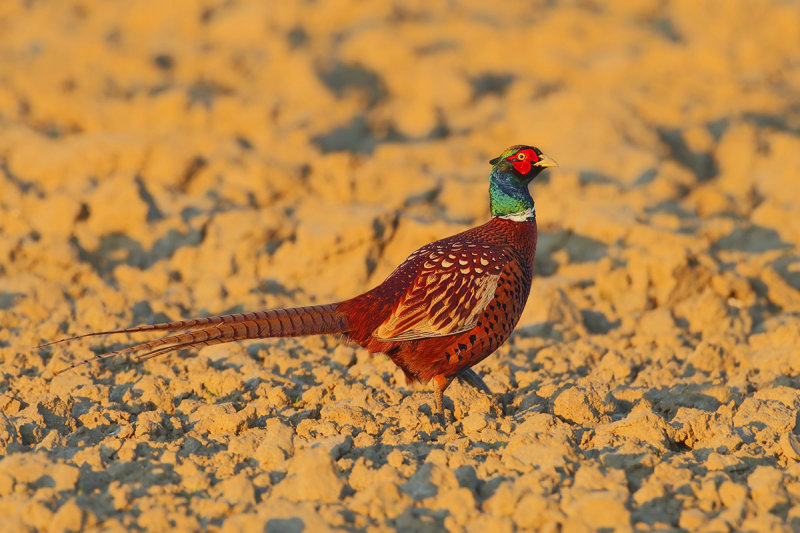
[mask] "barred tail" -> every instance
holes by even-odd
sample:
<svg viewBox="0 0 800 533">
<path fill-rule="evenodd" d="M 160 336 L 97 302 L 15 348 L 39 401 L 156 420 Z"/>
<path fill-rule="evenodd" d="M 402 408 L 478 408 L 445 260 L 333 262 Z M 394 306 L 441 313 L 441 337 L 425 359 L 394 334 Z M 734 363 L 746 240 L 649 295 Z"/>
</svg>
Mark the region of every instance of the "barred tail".
<svg viewBox="0 0 800 533">
<path fill-rule="evenodd" d="M 166 331 L 189 329 L 187 332 L 169 335 L 160 339 L 142 343 L 119 350 L 97 355 L 93 358 L 73 363 L 55 374 L 62 373 L 82 365 L 124 354 L 143 352 L 135 356 L 135 360 L 139 362 L 180 349 L 257 338 L 301 336 L 306 335 L 343 333 L 348 329 L 347 316 L 337 310 L 338 304 L 321 305 L 293 308 L 278 309 L 148 325 L 130 328 L 85 334 L 40 345 L 46 346 L 66 341 L 97 335 L 151 331 Z"/>
</svg>

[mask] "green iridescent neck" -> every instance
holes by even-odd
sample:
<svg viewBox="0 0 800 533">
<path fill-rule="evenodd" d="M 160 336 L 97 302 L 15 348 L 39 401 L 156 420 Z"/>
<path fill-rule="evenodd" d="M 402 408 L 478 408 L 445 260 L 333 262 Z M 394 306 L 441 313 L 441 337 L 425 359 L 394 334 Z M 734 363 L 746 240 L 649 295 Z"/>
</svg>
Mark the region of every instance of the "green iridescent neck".
<svg viewBox="0 0 800 533">
<path fill-rule="evenodd" d="M 490 203 L 491 215 L 505 217 L 522 214 L 530 211 L 530 218 L 533 218 L 534 203 L 528 188 L 529 179 L 524 183 L 509 172 L 500 170 L 496 167 L 492 171 L 490 178 Z"/>
</svg>

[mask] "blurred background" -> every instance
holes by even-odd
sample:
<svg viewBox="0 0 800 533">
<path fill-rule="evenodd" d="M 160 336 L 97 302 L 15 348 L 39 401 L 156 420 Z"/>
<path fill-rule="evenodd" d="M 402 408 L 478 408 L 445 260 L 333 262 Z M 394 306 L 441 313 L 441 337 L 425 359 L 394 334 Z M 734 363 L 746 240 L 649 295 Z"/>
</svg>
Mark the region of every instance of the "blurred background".
<svg viewBox="0 0 800 533">
<path fill-rule="evenodd" d="M 789 193 L 798 174 L 800 128 L 800 17 L 797 2 L 361 2 L 336 1 L 4 2 L 0 8 L 0 257 L 3 258 L 4 307 L 37 322 L 47 316 L 67 321 L 80 317 L 88 328 L 107 327 L 109 314 L 132 320 L 122 302 L 149 302 L 149 307 L 172 317 L 253 305 L 266 294 L 267 305 L 347 297 L 380 281 L 413 248 L 487 219 L 487 161 L 511 144 L 535 144 L 562 164 L 532 186 L 544 233 L 538 267 L 541 276 L 557 274 L 559 265 L 611 257 L 621 265 L 632 248 L 654 248 L 665 271 L 724 237 L 744 247 L 798 242 L 797 196 Z M 779 274 L 796 288 L 800 277 L 784 259 Z M 119 290 L 119 301 L 95 294 L 110 285 Z M 139 320 L 151 318 L 147 303 L 134 308 Z M 82 297 L 66 306 L 61 296 Z"/>
<path fill-rule="evenodd" d="M 30 376 L 64 361 L 22 348 L 61 336 L 152 321 L 343 299 L 376 285 L 416 247 L 488 220 L 488 161 L 512 144 L 534 144 L 561 164 L 532 183 L 540 232 L 533 292 L 513 343 L 485 363 L 497 392 L 555 379 L 521 402 L 530 408 L 580 374 L 630 408 L 636 386 L 664 390 L 679 382 L 699 389 L 721 381 L 734 392 L 719 395 L 709 413 L 764 386 L 799 388 L 800 282 L 800 5 L 797 1 L 627 0 L 422 2 L 189 0 L 112 2 L 87 0 L 5 0 L 0 3 L 0 351 L 4 380 L 34 397 L 48 386 Z M 757 420 L 745 441 L 752 455 L 778 454 L 778 430 L 755 437 L 775 416 Z M 623 490 L 626 507 L 650 525 L 656 518 Z M 594 420 L 555 409 L 561 418 L 589 424 Z M 656 411 L 670 421 L 677 406 Z M 44 433 L 20 438 L 32 447 Z M 69 357 L 89 354 L 79 345 Z M 663 524 L 679 524 L 674 512 Z"/>
</svg>

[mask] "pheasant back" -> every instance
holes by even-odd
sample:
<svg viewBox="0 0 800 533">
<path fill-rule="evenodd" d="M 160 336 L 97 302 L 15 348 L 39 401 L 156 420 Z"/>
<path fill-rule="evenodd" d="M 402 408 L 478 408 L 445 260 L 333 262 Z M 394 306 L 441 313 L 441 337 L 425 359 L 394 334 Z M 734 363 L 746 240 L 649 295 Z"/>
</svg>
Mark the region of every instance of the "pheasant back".
<svg viewBox="0 0 800 533">
<path fill-rule="evenodd" d="M 520 318 L 531 287 L 537 231 L 535 219 L 521 223 L 503 219 L 498 217 L 481 226 L 430 244 L 414 252 L 381 284 L 371 291 L 339 304 L 338 309 L 344 312 L 352 326 L 347 335 L 369 351 L 385 353 L 403 370 L 408 381 L 428 381 L 438 375 L 451 379 L 465 369 L 474 365 L 496 350 L 508 337 Z"/>
</svg>

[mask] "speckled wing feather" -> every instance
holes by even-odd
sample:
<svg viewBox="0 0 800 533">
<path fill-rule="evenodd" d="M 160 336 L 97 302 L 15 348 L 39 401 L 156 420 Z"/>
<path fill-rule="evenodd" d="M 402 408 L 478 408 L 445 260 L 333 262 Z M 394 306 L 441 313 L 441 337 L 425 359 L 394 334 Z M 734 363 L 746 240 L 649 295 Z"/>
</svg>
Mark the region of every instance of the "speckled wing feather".
<svg viewBox="0 0 800 533">
<path fill-rule="evenodd" d="M 502 249 L 484 244 L 439 241 L 423 248 L 413 254 L 405 262 L 418 261 L 423 264 L 416 278 L 388 318 L 374 330 L 373 336 L 379 340 L 400 341 L 453 335 L 467 331 L 473 328 L 484 310 L 494 296 L 502 270 L 508 259 Z"/>
</svg>

